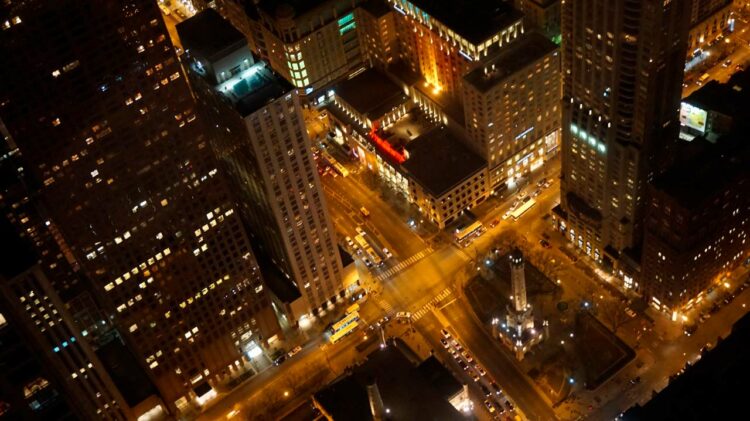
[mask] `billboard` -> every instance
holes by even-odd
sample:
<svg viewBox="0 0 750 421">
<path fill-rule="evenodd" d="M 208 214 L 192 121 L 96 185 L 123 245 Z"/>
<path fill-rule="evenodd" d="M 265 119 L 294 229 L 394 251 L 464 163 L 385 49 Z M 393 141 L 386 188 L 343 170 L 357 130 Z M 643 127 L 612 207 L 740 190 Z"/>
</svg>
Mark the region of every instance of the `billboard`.
<svg viewBox="0 0 750 421">
<path fill-rule="evenodd" d="M 706 111 L 684 102 L 682 102 L 680 112 L 680 124 L 691 128 L 700 131 L 701 133 L 705 133 L 707 115 Z"/>
</svg>

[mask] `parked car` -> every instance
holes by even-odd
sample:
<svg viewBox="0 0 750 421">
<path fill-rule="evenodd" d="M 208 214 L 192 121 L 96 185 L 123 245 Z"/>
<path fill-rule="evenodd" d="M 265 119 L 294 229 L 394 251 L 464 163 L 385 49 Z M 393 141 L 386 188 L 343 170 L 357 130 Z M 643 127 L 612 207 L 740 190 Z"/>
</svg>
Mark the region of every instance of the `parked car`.
<svg viewBox="0 0 750 421">
<path fill-rule="evenodd" d="M 500 220 L 501 219 L 495 219 L 489 224 L 490 228 L 493 228 L 499 224 Z"/>
<path fill-rule="evenodd" d="M 541 239 L 540 242 L 539 242 L 542 247 L 547 249 L 552 247 L 551 246 L 550 243 L 545 239 Z"/>
<path fill-rule="evenodd" d="M 445 338 L 441 338 L 440 341 L 444 348 L 449 348 L 449 344 L 447 340 Z"/>
</svg>

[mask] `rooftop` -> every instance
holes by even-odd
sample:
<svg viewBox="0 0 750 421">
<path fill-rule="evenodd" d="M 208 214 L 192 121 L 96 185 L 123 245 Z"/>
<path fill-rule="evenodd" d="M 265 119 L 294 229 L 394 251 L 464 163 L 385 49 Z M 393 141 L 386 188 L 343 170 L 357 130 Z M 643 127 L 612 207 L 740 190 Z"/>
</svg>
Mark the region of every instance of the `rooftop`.
<svg viewBox="0 0 750 421">
<path fill-rule="evenodd" d="M 386 2 L 385 0 L 367 0 L 361 4 L 360 7 L 368 12 L 372 15 L 377 18 L 384 16 L 392 10 Z"/>
<path fill-rule="evenodd" d="M 747 177 L 750 170 L 748 166 L 750 159 L 750 145 L 742 134 L 732 134 L 721 137 L 715 144 L 700 137 L 688 143 L 681 143 L 678 157 L 674 165 L 651 183 L 655 188 L 675 198 L 682 206 L 691 209 L 720 194 L 730 186 L 734 185 L 740 176 Z"/>
<path fill-rule="evenodd" d="M 477 155 L 455 137 L 444 127 L 439 127 L 417 138 L 406 146 L 409 153 L 409 159 L 402 164 L 403 168 L 425 189 L 436 197 L 440 197 L 465 180 L 487 166 L 486 161 Z"/>
<path fill-rule="evenodd" d="M 181 22 L 176 25 L 181 42 L 197 55 L 213 62 L 233 51 L 247 42 L 245 36 L 226 21 L 213 8 L 208 8 L 188 19 Z"/>
<path fill-rule="evenodd" d="M 692 366 L 688 366 L 684 373 L 675 378 L 660 392 L 643 406 L 637 405 L 624 413 L 622 419 L 628 421 L 652 420 L 677 421 L 720 419 L 735 419 L 737 414 L 746 412 L 746 392 L 749 386 L 750 372 L 750 314 L 747 314 L 735 323 L 729 336 L 716 344 L 713 350 L 705 351 L 699 361 Z"/>
<path fill-rule="evenodd" d="M 228 22 L 212 9 L 209 8 L 178 24 L 177 28 L 182 42 L 190 56 L 194 58 L 190 64 L 192 71 L 202 76 L 211 84 L 217 80 L 222 81 L 213 88 L 232 103 L 240 114 L 245 116 L 294 89 L 291 84 L 273 71 L 266 62 L 255 60 L 250 51 L 245 37 Z M 241 69 L 227 79 L 219 78 L 214 73 L 225 75 L 224 69 L 235 69 Z M 207 68 L 227 57 L 237 61 L 230 66 L 227 60 L 223 60 L 220 68 Z"/>
<path fill-rule="evenodd" d="M 301 16 L 331 0 L 260 0 L 258 3 L 259 8 L 277 19 L 282 18 L 291 18 Z"/>
<path fill-rule="evenodd" d="M 389 346 L 383 350 L 379 349 L 368 355 L 367 360 L 353 370 L 352 374 L 337 381 L 315 394 L 315 400 L 323 406 L 333 419 L 365 421 L 373 419 L 366 388 L 374 379 L 381 395 L 384 406 L 390 410 L 390 420 L 396 421 L 405 420 L 464 420 L 463 416 L 448 402 L 449 398 L 461 391 L 462 386 L 433 356 L 418 366 L 413 365 L 396 346 Z"/>
<path fill-rule="evenodd" d="M 557 50 L 558 46 L 539 33 L 532 32 L 526 34 L 519 39 L 499 50 L 482 60 L 481 66 L 475 69 L 464 76 L 465 81 L 481 92 L 486 92 L 510 76 L 542 59 Z"/>
<path fill-rule="evenodd" d="M 504 2 L 496 0 L 467 0 L 462 2 L 456 1 L 434 0 L 411 0 L 412 4 L 447 26 L 463 38 L 475 45 L 479 45 L 492 37 L 503 29 L 522 19 L 523 15 L 512 7 L 510 2 Z"/>
<path fill-rule="evenodd" d="M 371 68 L 351 79 L 345 80 L 336 87 L 335 91 L 337 96 L 341 98 L 359 113 L 373 121 L 377 120 L 396 106 L 408 101 L 408 97 L 400 87 L 379 70 Z"/>
<path fill-rule="evenodd" d="M 739 119 L 744 119 L 750 116 L 750 70 L 746 70 L 734 74 L 727 83 L 723 83 L 713 80 L 694 92 L 682 101 L 706 111 L 712 111 L 727 115 Z"/>
</svg>

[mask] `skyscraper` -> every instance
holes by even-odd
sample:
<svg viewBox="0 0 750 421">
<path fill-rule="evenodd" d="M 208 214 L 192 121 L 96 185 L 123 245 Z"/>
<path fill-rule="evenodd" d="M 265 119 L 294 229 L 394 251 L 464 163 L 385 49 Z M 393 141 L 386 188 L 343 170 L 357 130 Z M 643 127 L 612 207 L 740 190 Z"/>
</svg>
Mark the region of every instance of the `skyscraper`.
<svg viewBox="0 0 750 421">
<path fill-rule="evenodd" d="M 578 0 L 564 2 L 562 19 L 563 137 L 561 211 L 562 223 L 560 227 L 574 244 L 596 260 L 606 264 L 617 259 L 620 252 L 639 243 L 642 235 L 642 223 L 646 184 L 666 158 L 679 128 L 678 113 L 686 44 L 688 16 L 685 0 Z"/>
<path fill-rule="evenodd" d="M 254 58 L 243 35 L 212 9 L 207 9 L 192 18 L 178 25 L 178 32 L 185 49 L 195 91 L 201 105 L 201 115 L 214 128 L 213 145 L 232 178 L 241 199 L 241 210 L 252 232 L 259 238 L 263 252 L 283 274 L 287 282 L 292 282 L 304 299 L 290 303 L 294 319 L 325 307 L 343 295 L 342 264 L 332 226 L 302 115 L 297 90 L 273 71 L 267 63 Z"/>
<path fill-rule="evenodd" d="M 10 22 L 0 34 L 0 51 L 5 59 L 0 74 L 0 116 L 18 147 L 32 177 L 40 182 L 40 197 L 50 210 L 50 219 L 70 247 L 70 255 L 90 279 L 120 331 L 153 380 L 167 405 L 173 409 L 187 409 L 202 402 L 215 382 L 242 366 L 245 353 L 255 354 L 258 344 L 278 332 L 278 325 L 234 202 L 196 117 L 195 106 L 155 1 L 136 0 L 125 3 L 66 0 L 55 2 L 33 1 L 0 5 L 0 20 Z"/>
</svg>

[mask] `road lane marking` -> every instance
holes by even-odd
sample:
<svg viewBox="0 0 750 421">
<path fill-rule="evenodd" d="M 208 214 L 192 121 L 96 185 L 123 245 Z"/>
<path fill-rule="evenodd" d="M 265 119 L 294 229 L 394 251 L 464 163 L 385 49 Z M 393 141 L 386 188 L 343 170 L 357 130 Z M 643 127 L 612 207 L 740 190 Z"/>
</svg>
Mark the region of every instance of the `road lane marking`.
<svg viewBox="0 0 750 421">
<path fill-rule="evenodd" d="M 375 278 L 376 280 L 381 281 L 391 277 L 407 268 L 432 253 L 433 249 L 429 247 L 400 262 L 396 265 L 379 274 Z"/>
</svg>

